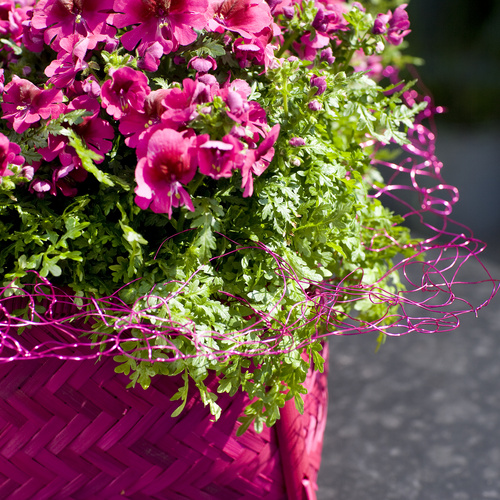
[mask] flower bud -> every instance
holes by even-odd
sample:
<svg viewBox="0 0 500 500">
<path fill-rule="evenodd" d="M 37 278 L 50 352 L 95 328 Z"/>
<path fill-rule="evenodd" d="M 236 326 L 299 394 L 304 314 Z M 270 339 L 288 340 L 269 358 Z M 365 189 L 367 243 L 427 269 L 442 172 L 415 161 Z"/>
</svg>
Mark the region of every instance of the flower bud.
<svg viewBox="0 0 500 500">
<path fill-rule="evenodd" d="M 305 140 L 301 137 L 292 137 L 289 141 L 290 146 L 295 147 L 301 146 L 305 145 Z"/>
<path fill-rule="evenodd" d="M 311 111 L 319 111 L 322 109 L 322 105 L 319 101 L 315 100 L 313 100 L 308 103 L 308 106 Z"/>
<path fill-rule="evenodd" d="M 318 75 L 313 75 L 310 82 L 312 87 L 317 87 L 318 90 L 316 91 L 314 95 L 320 95 L 324 93 L 327 87 L 326 81 L 325 77 L 317 76 Z"/>
</svg>

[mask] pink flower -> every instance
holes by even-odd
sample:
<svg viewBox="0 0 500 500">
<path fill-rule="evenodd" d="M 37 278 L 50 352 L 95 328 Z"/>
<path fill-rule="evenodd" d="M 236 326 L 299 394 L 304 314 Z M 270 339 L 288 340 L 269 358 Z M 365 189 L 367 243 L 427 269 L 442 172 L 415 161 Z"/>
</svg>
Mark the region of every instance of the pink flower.
<svg viewBox="0 0 500 500">
<path fill-rule="evenodd" d="M 300 38 L 300 42 L 294 42 L 293 47 L 302 59 L 313 61 L 317 54 L 318 50 L 328 46 L 330 42 L 330 38 L 318 32 L 314 34 L 307 32 Z"/>
<path fill-rule="evenodd" d="M 261 143 L 258 148 L 247 151 L 247 155 L 243 166 L 241 170 L 242 178 L 242 187 L 244 190 L 243 196 L 246 197 L 253 195 L 253 179 L 252 174 L 259 176 L 266 170 L 274 156 L 275 151 L 273 146 L 278 138 L 280 127 L 278 123 L 277 125 L 273 126 L 266 138 Z"/>
<path fill-rule="evenodd" d="M 50 192 L 55 195 L 56 191 L 52 183 L 46 180 L 38 178 L 35 178 L 31 183 L 29 189 L 30 192 L 35 192 L 39 198 L 43 198 L 46 192 Z"/>
<path fill-rule="evenodd" d="M 376 54 L 366 56 L 362 50 L 356 52 L 352 60 L 352 64 L 356 72 L 365 72 L 369 74 L 371 78 L 377 81 L 382 78 L 382 73 L 384 69 L 382 62 L 382 57 Z"/>
<path fill-rule="evenodd" d="M 133 25 L 138 25 L 122 35 L 121 40 L 122 45 L 128 50 L 132 50 L 139 44 L 148 46 L 155 42 L 159 42 L 163 48 L 163 53 L 167 54 L 176 50 L 180 45 L 185 46 L 195 41 L 197 37 L 194 29 L 202 30 L 206 23 L 206 11 L 208 4 L 208 0 L 114 0 L 114 10 L 118 13 L 113 16 L 112 24 L 118 28 L 124 28 Z"/>
<path fill-rule="evenodd" d="M 83 95 L 74 99 L 68 107 L 68 111 L 80 109 L 86 109 L 94 114 L 83 117 L 82 122 L 73 126 L 73 130 L 82 138 L 85 144 L 89 149 L 102 156 L 101 160 L 95 160 L 96 163 L 101 163 L 104 159 L 105 155 L 112 149 L 112 141 L 114 137 L 114 130 L 111 124 L 107 121 L 99 117 L 99 104 L 96 100 L 87 95 Z"/>
<path fill-rule="evenodd" d="M 137 149 L 139 159 L 135 172 L 135 176 L 137 184 L 135 202 L 142 209 L 150 208 L 154 213 L 167 213 L 171 219 L 173 207 L 185 206 L 193 212 L 194 208 L 188 192 L 182 187 L 192 180 L 196 172 L 196 153 L 193 149 L 195 137 L 186 133 L 182 134 L 172 129 L 165 128 L 154 131 L 149 137 L 147 143 Z"/>
<path fill-rule="evenodd" d="M 262 51 L 262 47 L 248 40 L 248 41 L 243 38 L 238 38 L 233 45 L 233 51 L 236 58 L 241 68 L 249 68 L 255 60 L 255 64 L 259 64 L 260 56 Z"/>
<path fill-rule="evenodd" d="M 40 0 L 36 5 L 31 23 L 36 30 L 44 30 L 44 41 L 49 45 L 53 42 L 53 48 L 58 51 L 60 40 L 72 34 L 79 34 L 84 37 L 92 36 L 98 40 L 104 40 L 115 35 L 115 29 L 107 24 L 113 5 L 113 0 Z"/>
<path fill-rule="evenodd" d="M 56 187 L 60 190 L 64 196 L 75 196 L 78 192 L 77 185 L 87 179 L 88 175 L 86 170 L 82 168 L 78 168 L 78 166 L 74 164 L 71 164 L 57 168 L 54 168 L 52 178 L 52 185 L 51 194 L 56 195 Z"/>
<path fill-rule="evenodd" d="M 121 118 L 119 125 L 119 131 L 126 137 L 125 142 L 127 146 L 135 148 L 143 138 L 146 132 L 151 128 L 160 124 L 162 115 L 167 109 L 163 103 L 165 97 L 169 90 L 165 89 L 162 89 L 151 92 L 146 98 L 144 104 L 144 109 L 142 112 L 133 110 L 129 113 Z"/>
<path fill-rule="evenodd" d="M 211 87 L 198 80 L 183 79 L 183 89 L 177 88 L 168 89 L 164 97 L 163 102 L 166 109 L 162 116 L 162 121 L 169 124 L 171 128 L 180 128 L 196 118 L 198 116 L 197 105 L 209 102 L 213 99 Z"/>
<path fill-rule="evenodd" d="M 240 38 L 236 39 L 233 45 L 233 51 L 238 62 L 241 68 L 245 68 L 251 66 L 251 64 L 264 65 L 265 69 L 278 67 L 277 65 L 274 53 L 275 46 L 270 44 L 273 37 L 272 29 L 266 27 L 259 35 L 250 39 L 244 38 Z"/>
<path fill-rule="evenodd" d="M 404 10 L 407 6 L 407 4 L 402 4 L 395 9 L 391 19 L 389 21 L 389 28 L 387 34 L 387 40 L 390 44 L 395 45 L 399 45 L 402 41 L 405 36 L 410 33 L 411 30 L 409 30 L 410 24 L 407 12 Z"/>
<path fill-rule="evenodd" d="M 4 38 L 9 38 L 16 42 L 19 46 L 23 31 L 23 22 L 27 17 L 26 8 L 16 6 L 15 1 L 2 1 L 0 4 L 0 35 Z M 5 50 L 9 46 L 4 45 L 1 50 Z"/>
<path fill-rule="evenodd" d="M 250 38 L 272 24 L 273 19 L 268 4 L 262 0 L 212 0 L 209 6 L 208 13 L 210 19 L 208 23 L 208 30 L 222 33 L 226 30 L 239 33 L 243 37 Z"/>
<path fill-rule="evenodd" d="M 322 109 L 322 105 L 319 101 L 315 100 L 313 100 L 308 103 L 308 108 L 312 111 L 319 111 Z"/>
<path fill-rule="evenodd" d="M 45 69 L 45 75 L 49 77 L 48 83 L 52 84 L 58 88 L 65 88 L 72 84 L 75 80 L 76 75 L 87 68 L 88 64 L 84 61 L 89 45 L 90 40 L 79 35 L 71 35 L 60 41 L 60 50 L 56 59 L 51 62 Z"/>
<path fill-rule="evenodd" d="M 147 77 L 141 72 L 128 67 L 121 67 L 110 73 L 111 78 L 103 83 L 101 90 L 102 105 L 113 118 L 118 120 L 131 110 L 142 111 L 146 97 L 150 92 Z"/>
<path fill-rule="evenodd" d="M 335 58 L 333 55 L 332 49 L 331 47 L 327 47 L 327 48 L 321 51 L 320 57 L 321 61 L 324 61 L 331 65 L 335 62 Z"/>
<path fill-rule="evenodd" d="M 326 10 L 320 7 L 311 26 L 316 30 L 323 34 L 331 34 L 340 30 L 345 32 L 348 28 L 348 23 L 344 18 L 342 13 L 346 11 L 345 4 L 326 4 Z"/>
<path fill-rule="evenodd" d="M 234 170 L 238 169 L 243 164 L 244 156 L 240 154 L 243 149 L 243 144 L 231 135 L 224 136 L 221 141 L 215 140 L 210 140 L 209 136 L 206 134 L 198 138 L 198 155 L 199 169 L 202 174 L 218 179 L 223 177 L 228 178 L 232 176 Z"/>
<path fill-rule="evenodd" d="M 325 77 L 317 76 L 318 75 L 313 75 L 310 82 L 312 87 L 316 87 L 318 89 L 317 90 L 314 95 L 320 95 L 324 93 L 327 87 L 326 81 Z"/>
<path fill-rule="evenodd" d="M 214 70 L 218 67 L 214 58 L 210 56 L 203 58 L 197 56 L 192 58 L 189 62 L 187 66 L 188 68 L 192 68 L 199 73 L 206 73 L 211 70 Z"/>
<path fill-rule="evenodd" d="M 163 52 L 163 48 L 159 42 L 148 43 L 144 43 L 139 46 L 137 52 L 138 52 L 137 65 L 139 69 L 152 72 L 156 71 L 158 69 Z"/>
<path fill-rule="evenodd" d="M 392 15 L 393 14 L 389 11 L 390 12 L 386 14 L 380 13 L 378 14 L 374 22 L 374 25 L 372 29 L 372 33 L 378 35 L 379 35 L 383 34 L 387 32 L 388 27 L 387 25 Z"/>
<path fill-rule="evenodd" d="M 4 113 L 3 118 L 8 121 L 16 132 L 21 133 L 28 129 L 32 124 L 37 122 L 41 119 L 55 118 L 58 117 L 65 107 L 62 103 L 63 95 L 61 91 L 55 88 L 45 90 L 41 90 L 28 80 L 22 79 L 14 75 L 11 82 L 5 86 L 3 97 L 2 109 Z"/>
<path fill-rule="evenodd" d="M 277 17 L 278 15 L 283 14 L 287 17 L 291 14 L 291 19 L 294 14 L 294 3 L 299 3 L 294 0 L 267 0 L 268 5 L 269 4 L 271 12 L 272 12 L 273 16 Z"/>
<path fill-rule="evenodd" d="M 35 29 L 32 25 L 32 18 L 34 13 L 33 9 L 27 9 L 27 19 L 23 23 L 23 34 L 22 41 L 25 46 L 29 51 L 37 53 L 42 51 L 44 47 L 44 31 L 39 29 Z"/>
<path fill-rule="evenodd" d="M 402 4 L 395 9 L 393 14 L 390 10 L 385 14 L 379 13 L 376 18 L 371 32 L 378 35 L 384 34 L 388 42 L 393 45 L 399 45 L 405 36 L 411 32 L 409 31 L 410 24 L 406 10 L 407 4 Z"/>
<path fill-rule="evenodd" d="M 290 146 L 295 147 L 303 146 L 306 144 L 305 140 L 301 137 L 292 137 L 289 141 Z"/>
<path fill-rule="evenodd" d="M 15 143 L 10 142 L 8 138 L 4 134 L 0 133 L 0 178 L 4 176 L 12 175 L 14 173 L 9 169 L 9 165 L 16 165 L 21 166 L 24 162 L 24 158 L 20 155 L 21 149 L 19 145 Z"/>
<path fill-rule="evenodd" d="M 66 90 L 66 96 L 71 99 L 84 95 L 86 95 L 90 98 L 97 98 L 100 96 L 101 90 L 99 83 L 93 75 L 91 75 L 85 80 L 79 81 L 81 80 L 74 81 Z"/>
<path fill-rule="evenodd" d="M 101 160 L 95 160 L 98 164 L 104 160 L 104 156 L 111 150 L 114 136 L 114 130 L 110 123 L 100 118 L 98 115 L 100 108 L 98 101 L 94 98 L 88 95 L 81 95 L 73 100 L 68 106 L 67 111 L 73 111 L 77 109 L 84 109 L 92 113 L 92 115 L 84 116 L 82 122 L 72 127 L 73 131 L 82 138 L 87 148 L 102 156 Z M 38 151 L 46 161 L 53 161 L 57 156 L 64 167 L 68 170 L 65 174 L 74 168 L 81 168 L 81 161 L 74 148 L 69 145 L 69 141 L 67 137 L 62 135 L 55 136 L 49 135 L 48 140 L 48 146 L 45 148 L 40 148 Z"/>
<path fill-rule="evenodd" d="M 264 131 L 267 127 L 267 118 L 265 110 L 261 107 L 259 103 L 254 101 L 247 101 L 252 91 L 249 85 L 245 80 L 236 79 L 232 81 L 227 80 L 221 89 L 217 90 L 216 95 L 221 98 L 226 105 L 226 114 L 235 124 L 231 131 L 231 135 L 238 137 L 246 142 L 257 142 L 261 136 L 265 135 Z"/>
</svg>

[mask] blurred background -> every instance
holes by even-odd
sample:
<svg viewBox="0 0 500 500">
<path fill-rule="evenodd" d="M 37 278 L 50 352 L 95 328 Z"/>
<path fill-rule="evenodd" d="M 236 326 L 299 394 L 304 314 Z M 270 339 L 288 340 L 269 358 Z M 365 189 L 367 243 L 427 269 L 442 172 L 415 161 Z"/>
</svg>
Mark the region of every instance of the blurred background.
<svg viewBox="0 0 500 500">
<path fill-rule="evenodd" d="M 412 30 L 407 39 L 409 43 L 409 54 L 424 58 L 425 64 L 417 69 L 423 81 L 433 95 L 436 104 L 446 107 L 447 112 L 437 117 L 437 155 L 444 164 L 443 176 L 446 182 L 459 187 L 460 201 L 454 208 L 453 218 L 471 227 L 475 235 L 489 244 L 488 257 L 500 259 L 500 0 L 484 0 L 479 3 L 472 0 L 411 0 L 407 8 Z"/>
<path fill-rule="evenodd" d="M 412 334 L 390 338 L 376 354 L 376 334 L 330 338 L 329 406 L 322 465 L 319 478 L 318 500 L 461 500 L 500 499 L 500 292 L 489 306 L 474 314 L 460 315 L 460 326 L 456 330 L 432 335 Z M 454 219 L 470 227 L 476 236 L 489 244 L 482 260 L 493 278 L 500 279 L 500 0 L 412 0 L 407 8 L 413 31 L 408 37 L 411 54 L 426 59 L 418 71 L 437 104 L 447 108 L 447 113 L 437 116 L 437 155 L 444 164 L 442 173 L 445 182 L 458 187 L 461 196 L 452 213 Z M 491 282 L 461 287 L 459 295 L 476 306 L 492 292 Z M 465 267 L 464 281 L 479 281 L 486 278 L 484 268 L 476 261 Z"/>
</svg>

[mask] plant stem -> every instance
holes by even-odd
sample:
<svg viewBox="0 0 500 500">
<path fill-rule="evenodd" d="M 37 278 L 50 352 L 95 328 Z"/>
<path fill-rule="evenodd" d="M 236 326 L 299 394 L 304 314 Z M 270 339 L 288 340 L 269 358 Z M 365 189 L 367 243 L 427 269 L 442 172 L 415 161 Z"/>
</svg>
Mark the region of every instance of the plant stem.
<svg viewBox="0 0 500 500">
<path fill-rule="evenodd" d="M 283 54 L 291 45 L 296 39 L 299 33 L 297 32 L 293 32 L 284 42 L 280 49 L 279 50 L 276 55 L 277 58 L 281 57 Z"/>
</svg>

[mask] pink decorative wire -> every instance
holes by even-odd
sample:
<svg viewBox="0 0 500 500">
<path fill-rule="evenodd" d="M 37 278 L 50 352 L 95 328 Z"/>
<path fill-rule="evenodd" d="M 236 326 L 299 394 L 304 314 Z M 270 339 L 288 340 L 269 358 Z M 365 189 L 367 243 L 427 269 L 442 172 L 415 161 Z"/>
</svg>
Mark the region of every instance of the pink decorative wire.
<svg viewBox="0 0 500 500">
<path fill-rule="evenodd" d="M 339 281 L 329 280 L 318 282 L 299 279 L 291 266 L 261 243 L 251 246 L 239 246 L 230 253 L 250 248 L 271 254 L 276 263 L 275 271 L 282 279 L 282 300 L 290 283 L 301 289 L 304 299 L 296 304 L 285 322 L 277 318 L 281 300 L 268 312 L 253 309 L 244 299 L 219 291 L 231 300 L 239 301 L 253 310 L 254 324 L 244 330 L 222 334 L 214 331 L 197 331 L 194 323 L 187 320 L 182 324 L 155 314 L 172 298 L 183 294 L 185 286 L 167 298 L 155 298 L 155 305 L 141 309 L 137 304 L 129 305 L 119 299 L 118 294 L 102 298 L 80 298 L 77 306 L 72 295 L 52 285 L 39 275 L 35 285 L 18 288 L 15 282 L 0 290 L 0 362 L 22 359 L 55 357 L 63 359 L 84 359 L 124 353 L 122 343 L 134 340 L 141 341 L 150 358 L 154 358 L 154 351 L 160 349 L 169 356 L 158 361 L 172 361 L 186 356 L 170 339 L 181 335 L 191 339 L 198 348 L 197 354 L 220 358 L 238 354 L 249 356 L 283 352 L 279 347 L 280 340 L 305 326 L 314 329 L 313 339 L 330 335 L 349 335 L 378 331 L 390 335 L 400 335 L 413 332 L 434 333 L 457 329 L 461 314 L 474 313 L 489 303 L 498 290 L 499 280 L 492 277 L 478 258 L 486 244 L 473 237 L 471 230 L 450 218 L 453 206 L 458 200 L 458 190 L 444 181 L 441 175 L 442 164 L 435 155 L 435 134 L 433 116 L 444 109 L 435 106 L 429 96 L 422 97 L 413 89 L 402 94 L 409 106 L 421 99 L 427 100 L 428 107 L 419 114 L 409 135 L 411 143 L 401 147 L 405 157 L 397 163 L 373 158 L 373 164 L 388 174 L 388 182 L 382 187 L 373 186 L 372 197 L 377 198 L 388 197 L 404 208 L 404 218 L 418 221 L 420 231 L 427 235 L 417 243 L 411 243 L 415 255 L 397 262 L 376 284 L 365 284 L 352 274 Z M 343 311 L 361 300 L 384 306 L 386 312 L 374 322 L 360 321 L 355 311 L 347 316 Z M 490 282 L 491 290 L 482 303 L 474 305 L 460 295 L 464 285 L 473 285 Z M 35 327 L 55 332 L 54 340 L 27 345 L 19 333 Z M 405 291 L 390 293 L 382 287 L 381 281 L 397 271 L 407 287 Z M 207 348 L 203 341 L 204 336 L 213 339 L 230 338 L 232 350 L 219 351 Z M 483 275 L 473 282 L 460 279 L 463 266 L 478 263 Z M 97 320 L 114 329 L 112 334 L 102 334 L 97 342 L 90 340 L 91 325 Z M 377 252 L 383 250 L 373 242 L 384 236 L 392 246 L 389 235 L 376 233 L 373 229 L 373 239 L 365 244 L 367 250 Z M 261 341 L 248 341 L 245 333 L 260 334 Z M 388 68 L 385 75 L 397 82 L 396 71 Z M 414 207 L 408 200 L 408 193 L 419 200 Z M 151 341 L 159 336 L 164 339 L 163 346 Z M 13 311 L 22 308 L 26 313 L 21 317 Z M 229 254 L 213 257 L 213 262 Z M 308 340 L 293 349 L 307 344 Z M 367 144 L 374 144 L 368 137 Z M 154 289 L 149 296 L 154 297 Z"/>
</svg>

